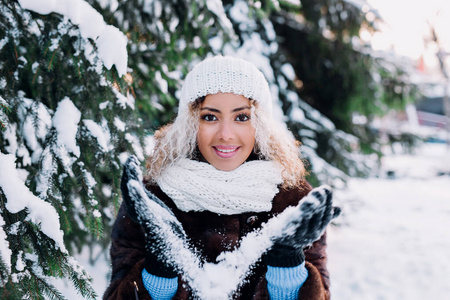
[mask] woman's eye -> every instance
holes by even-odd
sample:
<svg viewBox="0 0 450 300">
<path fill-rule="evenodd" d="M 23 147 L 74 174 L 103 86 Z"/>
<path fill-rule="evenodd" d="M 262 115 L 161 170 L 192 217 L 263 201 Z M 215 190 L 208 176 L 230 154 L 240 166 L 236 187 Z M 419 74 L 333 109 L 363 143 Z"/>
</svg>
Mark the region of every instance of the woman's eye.
<svg viewBox="0 0 450 300">
<path fill-rule="evenodd" d="M 210 121 L 216 121 L 217 119 L 214 115 L 210 114 L 206 114 L 202 116 L 201 115 L 201 119 L 209 122 Z"/>
<path fill-rule="evenodd" d="M 236 121 L 243 122 L 250 120 L 250 115 L 246 114 L 242 113 L 244 114 L 240 114 L 236 117 Z"/>
</svg>

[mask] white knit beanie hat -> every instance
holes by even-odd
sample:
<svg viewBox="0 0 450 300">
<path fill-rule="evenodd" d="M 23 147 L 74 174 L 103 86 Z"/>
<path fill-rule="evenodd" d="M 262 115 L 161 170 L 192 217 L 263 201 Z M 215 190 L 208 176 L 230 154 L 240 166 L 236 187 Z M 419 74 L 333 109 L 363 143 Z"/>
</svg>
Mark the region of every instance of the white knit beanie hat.
<svg viewBox="0 0 450 300">
<path fill-rule="evenodd" d="M 189 104 L 199 98 L 207 95 L 220 93 L 231 93 L 244 96 L 245 97 L 257 101 L 262 109 L 270 116 L 272 113 L 272 101 L 268 83 L 263 74 L 251 63 L 242 59 L 228 56 L 215 56 L 204 60 L 195 66 L 187 75 L 181 90 L 181 97 L 178 111 L 178 115 L 186 113 L 188 109 Z"/>
</svg>

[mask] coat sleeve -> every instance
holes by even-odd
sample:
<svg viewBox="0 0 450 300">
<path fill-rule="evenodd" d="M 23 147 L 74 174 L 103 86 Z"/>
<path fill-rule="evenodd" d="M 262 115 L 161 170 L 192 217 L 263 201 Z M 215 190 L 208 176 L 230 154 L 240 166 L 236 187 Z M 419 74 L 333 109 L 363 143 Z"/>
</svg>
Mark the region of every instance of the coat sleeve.
<svg viewBox="0 0 450 300">
<path fill-rule="evenodd" d="M 112 267 L 111 281 L 109 286 L 103 296 L 103 300 L 122 299 L 151 299 L 143 284 L 141 272 L 142 272 L 145 255 L 145 241 L 144 234 L 140 225 L 131 220 L 127 214 L 124 205 L 122 204 L 112 230 L 111 239 L 111 248 L 110 252 Z"/>
</svg>

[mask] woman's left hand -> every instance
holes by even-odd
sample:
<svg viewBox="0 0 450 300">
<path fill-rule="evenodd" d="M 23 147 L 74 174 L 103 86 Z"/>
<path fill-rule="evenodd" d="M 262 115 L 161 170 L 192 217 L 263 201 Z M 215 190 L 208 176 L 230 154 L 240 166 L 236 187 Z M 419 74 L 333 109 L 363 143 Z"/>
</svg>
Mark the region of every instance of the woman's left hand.
<svg viewBox="0 0 450 300">
<path fill-rule="evenodd" d="M 299 218 L 292 221 L 288 226 L 294 230 L 285 230 L 291 234 L 285 234 L 274 239 L 274 243 L 265 256 L 265 261 L 267 265 L 278 267 L 293 267 L 301 264 L 304 260 L 304 255 L 303 250 L 306 246 L 311 245 L 314 241 L 318 240 L 325 230 L 326 226 L 335 218 L 338 217 L 341 211 L 339 207 L 332 207 L 332 196 L 331 189 L 325 185 L 312 190 L 297 206 Z"/>
</svg>

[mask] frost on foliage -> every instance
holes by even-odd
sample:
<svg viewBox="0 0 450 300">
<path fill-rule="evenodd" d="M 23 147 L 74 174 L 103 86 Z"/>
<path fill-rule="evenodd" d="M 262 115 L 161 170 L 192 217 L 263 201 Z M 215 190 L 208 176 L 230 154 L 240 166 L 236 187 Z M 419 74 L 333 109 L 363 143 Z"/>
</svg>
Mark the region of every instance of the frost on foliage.
<svg viewBox="0 0 450 300">
<path fill-rule="evenodd" d="M 19 157 L 22 157 L 22 165 L 28 165 L 37 161 L 42 151 L 41 142 L 44 141 L 51 126 L 51 118 L 49 110 L 42 103 L 23 97 L 22 93 L 18 93 L 21 98 L 18 110 L 18 114 L 22 122 L 21 129 L 21 133 L 26 143 L 27 148 L 22 144 L 18 145 L 17 140 L 11 144 L 12 140 L 16 138 L 14 133 L 9 137 L 10 145 L 17 145 L 16 149 L 7 149 L 11 154 L 15 154 Z M 11 133 L 16 132 L 16 126 L 14 123 Z M 31 158 L 28 149 L 30 149 L 32 154 Z"/>
<path fill-rule="evenodd" d="M 272 245 L 276 239 L 291 235 L 295 232 L 304 212 L 300 209 L 300 205 L 290 207 L 264 224 L 260 230 L 254 231 L 243 237 L 240 243 L 240 247 L 232 251 L 222 252 L 217 259 L 217 263 L 210 263 L 202 261 L 197 252 L 190 247 L 181 224 L 167 207 L 152 194 L 147 192 L 141 183 L 142 174 L 137 163 L 134 169 L 138 170 L 137 180 L 131 180 L 127 183 L 133 207 L 139 221 L 144 227 L 151 228 L 165 250 L 164 254 L 168 260 L 172 262 L 200 299 L 211 300 L 229 299 L 230 295 L 239 287 L 253 266 Z M 314 196 L 306 196 L 302 202 L 316 208 L 320 201 Z M 317 191 L 323 195 L 324 191 L 318 187 Z"/>
<path fill-rule="evenodd" d="M 56 164 L 53 159 L 52 155 L 49 148 L 46 148 L 42 153 L 40 160 L 41 165 L 39 174 L 36 179 L 36 192 L 39 193 L 39 196 L 44 199 L 47 197 L 47 193 L 50 187 L 51 181 L 51 176 L 55 173 L 57 168 Z M 52 195 L 55 196 L 57 195 Z"/>
<path fill-rule="evenodd" d="M 125 139 L 131 144 L 134 151 L 136 155 L 141 161 L 145 159 L 144 154 L 144 150 L 143 150 L 139 141 L 138 137 L 129 133 L 126 133 L 125 135 Z"/>
<path fill-rule="evenodd" d="M 122 32 L 115 27 L 105 23 L 101 14 L 96 11 L 93 7 L 83 0 L 19 0 L 20 5 L 25 9 L 31 10 L 44 15 L 55 12 L 61 14 L 71 20 L 71 22 L 79 27 L 80 33 L 83 38 L 89 38 L 95 41 L 98 49 L 98 57 L 102 60 L 105 67 L 109 69 L 115 65 L 119 75 L 125 75 L 127 71 L 127 66 L 128 54 L 126 49 L 127 43 L 127 38 Z"/>
<path fill-rule="evenodd" d="M 118 130 L 122 132 L 124 132 L 126 130 L 126 126 L 125 122 L 122 121 L 119 117 L 115 117 L 114 120 L 114 124 L 117 129 Z"/>
<path fill-rule="evenodd" d="M 121 109 L 126 109 L 127 105 L 128 106 L 133 110 L 135 109 L 135 100 L 132 95 L 128 94 L 126 96 L 122 94 L 114 88 L 111 89 L 116 96 L 117 98 L 117 103 L 123 108 Z"/>
<path fill-rule="evenodd" d="M 230 37 L 232 37 L 236 38 L 232 25 L 232 24 L 226 15 L 224 10 L 223 8 L 223 4 L 221 1 L 217 0 L 209 0 L 211 1 L 206 1 L 206 3 L 208 10 L 215 14 L 218 18 L 219 22 L 224 30 L 225 30 Z"/>
<path fill-rule="evenodd" d="M 88 196 L 93 197 L 94 195 L 94 190 L 93 190 L 97 183 L 95 179 L 90 172 L 85 169 L 84 168 L 84 164 L 81 162 L 79 162 L 79 165 L 82 171 L 83 177 L 84 177 L 84 181 L 87 187 L 88 192 Z M 95 206 L 96 205 L 98 204 L 96 200 L 91 200 L 91 205 Z"/>
<path fill-rule="evenodd" d="M 5 205 L 6 209 L 11 213 L 17 213 L 23 209 L 27 209 L 29 220 L 36 224 L 40 224 L 41 231 L 50 238 L 54 240 L 57 247 L 63 252 L 67 252 L 63 242 L 63 233 L 60 229 L 59 217 L 57 213 L 50 203 L 44 201 L 37 197 L 28 189 L 23 181 L 19 177 L 19 175 L 15 167 L 15 156 L 10 154 L 6 155 L 0 152 L 0 165 L 2 166 L 0 174 L 0 185 L 6 197 L 7 201 Z"/>
<path fill-rule="evenodd" d="M 300 99 L 296 93 L 288 90 L 283 92 L 287 100 L 292 104 L 288 114 L 291 129 L 295 127 L 303 145 L 301 151 L 304 156 L 309 162 L 311 168 L 319 181 L 325 183 L 335 186 L 342 186 L 348 180 L 349 176 L 361 176 L 361 174 L 369 174 L 370 170 L 376 165 L 376 159 L 363 154 L 358 151 L 359 143 L 359 139 L 355 136 L 336 129 L 335 125 L 330 120 L 315 109 Z M 291 75 L 288 69 L 284 66 L 284 72 Z M 333 165 L 334 162 L 340 162 L 339 166 Z M 332 157 L 330 153 L 334 153 Z"/>
<path fill-rule="evenodd" d="M 8 124 L 7 121 L 6 114 L 5 116 L 4 110 L 7 110 L 9 107 L 6 101 L 0 95 L 0 129 L 6 128 Z M 1 49 L 1 45 L 0 46 L 0 51 Z M 1 43 L 1 40 L 0 42 Z"/>
<path fill-rule="evenodd" d="M 89 131 L 90 134 L 97 140 L 98 144 L 102 150 L 102 151 L 106 152 L 112 148 L 110 144 L 110 133 L 100 125 L 91 120 L 86 119 L 82 121 Z"/>
<path fill-rule="evenodd" d="M 348 180 L 348 176 L 344 172 L 333 166 L 319 156 L 318 156 L 313 147 L 305 146 L 301 148 L 303 155 L 305 155 L 310 163 L 314 167 L 314 171 L 318 178 L 319 182 L 333 182 L 333 185 L 339 187 L 343 187 L 344 182 Z"/>
</svg>

